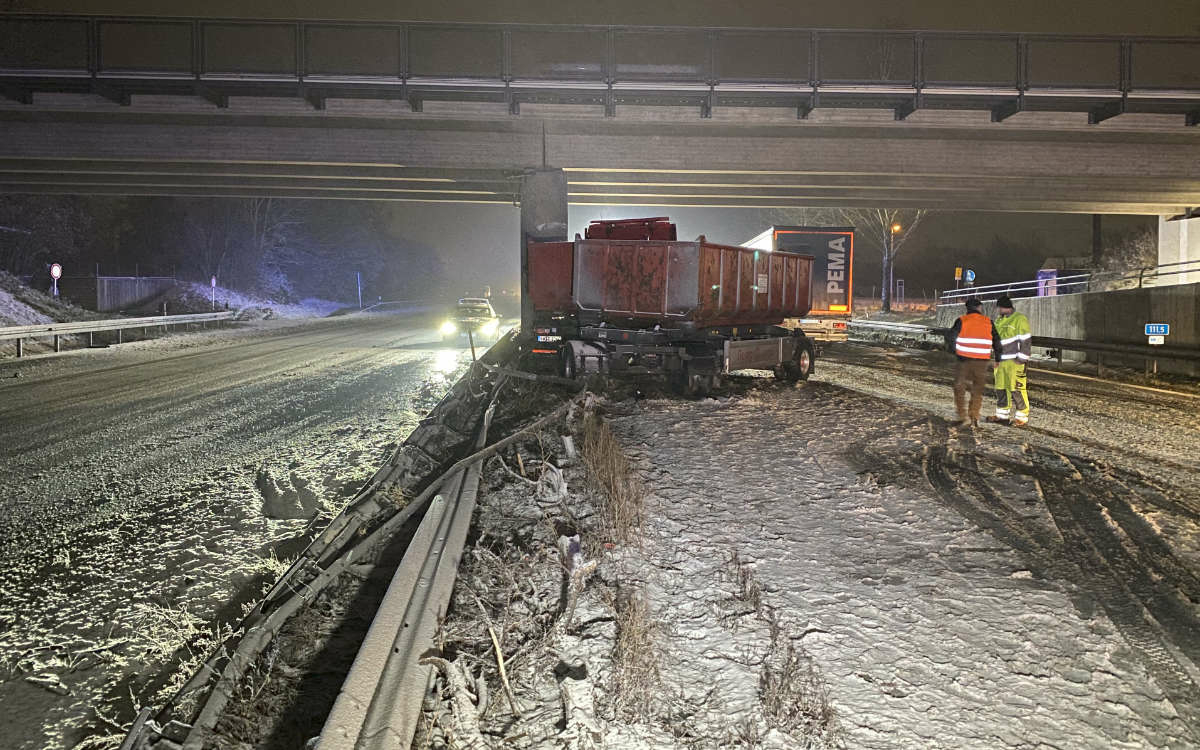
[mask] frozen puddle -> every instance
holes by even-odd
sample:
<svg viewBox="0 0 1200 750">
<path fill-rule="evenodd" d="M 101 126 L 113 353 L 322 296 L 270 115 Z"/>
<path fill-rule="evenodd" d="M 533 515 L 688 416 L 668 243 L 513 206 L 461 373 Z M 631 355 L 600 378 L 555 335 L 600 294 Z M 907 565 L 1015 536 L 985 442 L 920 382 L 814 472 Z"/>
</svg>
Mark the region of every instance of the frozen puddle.
<svg viewBox="0 0 1200 750">
<path fill-rule="evenodd" d="M 830 686 L 830 697 L 850 748 L 1102 748 L 1193 747 L 1196 740 L 1140 651 L 1131 650 L 1128 624 L 1122 630 L 1106 613 L 1104 591 L 1088 591 L 1086 577 L 1057 577 L 1055 571 L 1073 569 L 1036 482 L 1023 476 L 1009 483 L 992 467 L 1022 458 L 1020 445 L 988 446 L 996 463 L 976 462 L 973 445 L 937 439 L 934 421 L 924 412 L 825 384 L 812 383 L 792 389 L 764 389 L 747 397 L 705 402 L 641 401 L 634 415 L 614 419 L 611 425 L 641 469 L 648 487 L 646 536 L 657 571 L 648 571 L 656 611 L 674 620 L 671 650 L 713 680 L 730 668 L 710 661 L 709 633 L 689 631 L 687 613 L 703 597 L 706 575 L 726 566 L 731 549 L 752 565 L 766 607 L 773 608 L 788 633 L 811 655 Z M 1003 527 L 1038 551 L 1032 558 L 972 520 L 945 498 L 967 493 L 964 465 L 976 471 L 973 487 L 990 488 L 1005 507 L 995 513 L 1016 526 Z M 939 492 L 926 477 L 938 452 L 945 452 L 951 484 Z"/>
</svg>

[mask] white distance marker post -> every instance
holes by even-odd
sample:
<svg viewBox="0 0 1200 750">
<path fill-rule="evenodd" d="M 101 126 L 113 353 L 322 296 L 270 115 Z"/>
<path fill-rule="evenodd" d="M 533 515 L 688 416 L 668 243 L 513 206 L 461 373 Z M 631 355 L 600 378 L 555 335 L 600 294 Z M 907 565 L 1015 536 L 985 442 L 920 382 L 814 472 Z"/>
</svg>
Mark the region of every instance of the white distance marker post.
<svg viewBox="0 0 1200 750">
<path fill-rule="evenodd" d="M 1166 323 L 1147 323 L 1145 326 L 1145 334 L 1148 338 L 1148 345 L 1164 345 L 1166 336 L 1169 335 L 1170 326 Z"/>
<path fill-rule="evenodd" d="M 50 266 L 50 273 L 52 280 L 52 296 L 57 298 L 59 294 L 57 283 L 58 279 L 62 277 L 62 265 L 55 263 Z"/>
<path fill-rule="evenodd" d="M 215 297 L 216 293 L 216 287 L 217 281 L 215 275 L 211 277 L 211 280 L 212 310 L 215 311 L 216 309 L 216 301 Z"/>
</svg>

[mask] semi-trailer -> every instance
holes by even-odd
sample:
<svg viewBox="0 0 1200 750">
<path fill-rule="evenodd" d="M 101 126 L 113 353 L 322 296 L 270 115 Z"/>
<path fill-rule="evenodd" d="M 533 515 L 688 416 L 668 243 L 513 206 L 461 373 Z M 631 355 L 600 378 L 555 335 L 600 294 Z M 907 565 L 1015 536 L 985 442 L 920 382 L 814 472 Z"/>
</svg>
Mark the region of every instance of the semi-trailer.
<svg viewBox="0 0 1200 750">
<path fill-rule="evenodd" d="M 810 338 L 819 342 L 845 341 L 848 336 L 848 325 L 853 309 L 853 281 L 854 227 L 785 226 L 772 226 L 742 245 L 767 252 L 795 252 L 810 255 L 814 258 L 812 308 L 807 314 L 783 321 L 786 327 L 800 329 Z"/>
</svg>

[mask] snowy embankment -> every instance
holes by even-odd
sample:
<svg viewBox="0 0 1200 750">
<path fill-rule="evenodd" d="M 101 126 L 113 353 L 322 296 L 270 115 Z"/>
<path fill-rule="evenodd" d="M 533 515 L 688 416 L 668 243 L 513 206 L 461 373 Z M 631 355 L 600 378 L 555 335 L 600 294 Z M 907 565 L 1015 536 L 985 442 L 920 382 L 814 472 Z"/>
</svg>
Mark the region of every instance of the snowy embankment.
<svg viewBox="0 0 1200 750">
<path fill-rule="evenodd" d="M 279 302 L 266 298 L 241 292 L 223 287 L 217 287 L 215 291 L 216 309 L 244 310 L 270 310 L 271 317 L 290 318 L 301 318 L 324 317 L 343 307 L 347 304 L 320 298 L 307 298 L 294 302 Z M 213 297 L 213 289 L 208 285 L 191 282 L 180 283 L 180 296 L 185 299 L 189 307 L 203 308 L 206 302 L 211 306 Z"/>
<path fill-rule="evenodd" d="M 19 288 L 34 292 L 23 286 L 20 281 L 8 274 L 0 271 L 0 327 L 29 325 L 52 322 L 52 318 L 38 311 L 21 299 L 17 294 Z"/>
</svg>

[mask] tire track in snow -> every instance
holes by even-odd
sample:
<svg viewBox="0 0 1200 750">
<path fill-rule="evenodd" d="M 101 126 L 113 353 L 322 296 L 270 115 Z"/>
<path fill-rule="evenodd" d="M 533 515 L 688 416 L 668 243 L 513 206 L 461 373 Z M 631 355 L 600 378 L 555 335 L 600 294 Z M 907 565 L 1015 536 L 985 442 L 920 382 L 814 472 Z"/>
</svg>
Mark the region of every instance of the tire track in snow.
<svg viewBox="0 0 1200 750">
<path fill-rule="evenodd" d="M 1085 489 L 1078 468 L 1071 458 L 1049 449 L 1030 449 L 1030 458 L 1039 480 L 1048 490 L 1044 494 L 1052 516 L 1065 541 L 1064 549 L 1079 566 L 1084 577 L 1081 583 L 1095 595 L 1125 640 L 1139 657 L 1198 740 L 1195 728 L 1200 726 L 1200 691 L 1193 676 L 1196 672 L 1194 657 L 1196 649 L 1176 657 L 1195 637 L 1186 635 L 1184 645 L 1173 642 L 1170 636 L 1180 634 L 1187 620 L 1195 634 L 1197 627 L 1194 616 L 1190 617 L 1160 597 L 1157 583 L 1146 572 L 1142 560 L 1129 554 L 1097 508 L 1090 489 Z"/>
<path fill-rule="evenodd" d="M 901 483 L 906 472 L 919 473 L 943 503 L 1023 556 L 1029 567 L 1044 576 L 1071 582 L 1097 599 L 1119 632 L 1189 727 L 1200 727 L 1200 692 L 1195 661 L 1200 652 L 1200 624 L 1193 606 L 1200 598 L 1199 580 L 1123 499 L 1120 493 L 1134 491 L 1128 484 L 1104 477 L 1096 464 L 1044 448 L 1023 447 L 1028 465 L 996 460 L 967 432 L 957 438 L 965 450 L 952 450 L 946 422 L 934 416 L 917 422 L 893 418 L 851 448 Z M 1007 472 L 1028 476 L 1041 486 L 1043 499 L 1062 541 L 1036 527 L 1007 505 L 985 479 L 979 462 L 1001 464 Z M 896 435 L 923 422 L 927 438 L 907 457 Z M 1102 504 L 1133 549 L 1128 549 L 1101 509 Z"/>
</svg>

